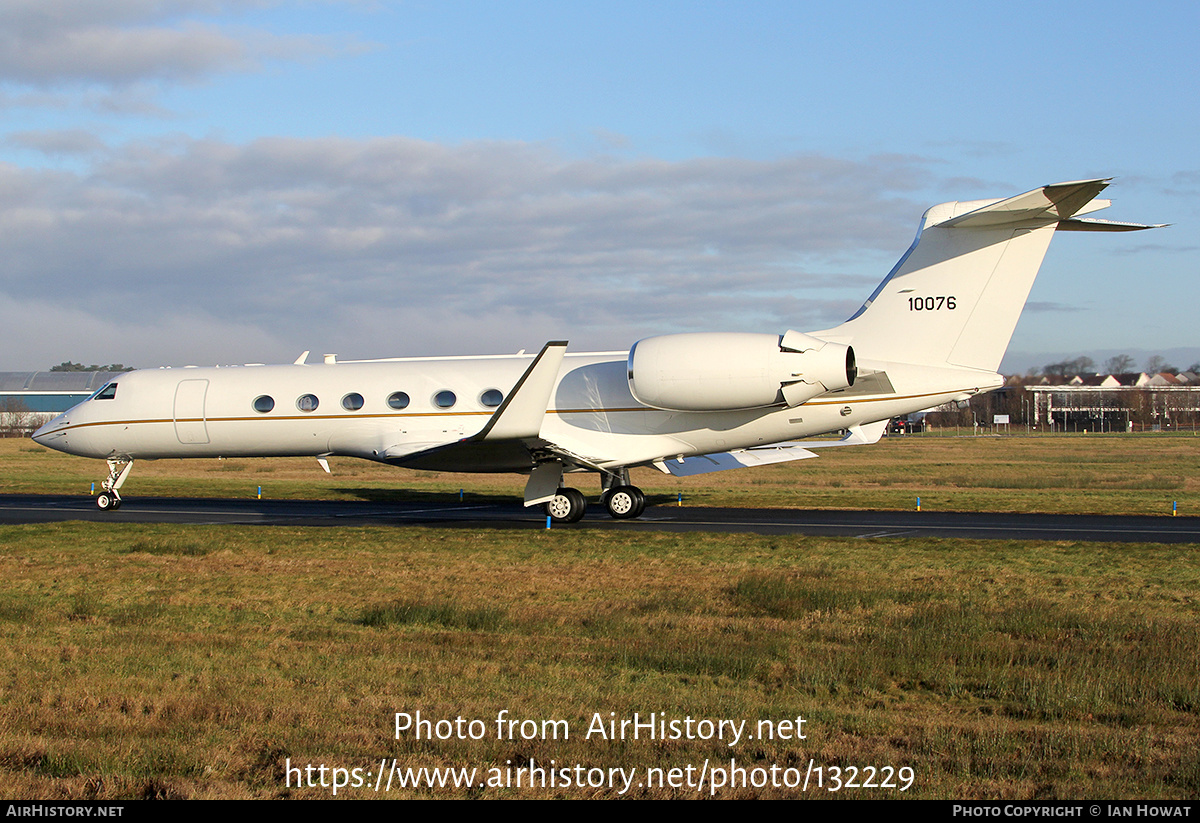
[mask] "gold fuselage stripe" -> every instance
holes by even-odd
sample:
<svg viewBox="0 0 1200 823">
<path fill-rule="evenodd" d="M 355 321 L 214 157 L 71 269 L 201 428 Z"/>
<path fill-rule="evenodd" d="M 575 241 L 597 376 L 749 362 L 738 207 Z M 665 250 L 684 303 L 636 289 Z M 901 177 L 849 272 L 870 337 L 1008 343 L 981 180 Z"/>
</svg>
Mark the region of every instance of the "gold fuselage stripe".
<svg viewBox="0 0 1200 823">
<path fill-rule="evenodd" d="M 96 421 L 65 426 L 47 434 L 59 433 L 88 427 L 153 424 L 247 422 L 263 420 L 276 421 L 396 419 L 442 417 L 491 416 L 495 411 L 467 411 L 459 412 L 447 411 L 443 412 L 383 413 L 321 415 L 299 415 L 277 416 L 266 415 L 242 417 L 198 418 L 171 418 L 127 420 Z M 975 389 L 960 389 L 909 395 L 895 395 L 837 400 L 814 400 L 793 408 L 834 405 L 851 405 L 913 399 L 954 394 Z M 665 411 L 649 407 L 547 409 L 546 413 L 559 415 L 593 413 L 599 414 Z M 683 414 L 706 414 L 719 413 L 715 412 L 675 412 Z"/>
</svg>

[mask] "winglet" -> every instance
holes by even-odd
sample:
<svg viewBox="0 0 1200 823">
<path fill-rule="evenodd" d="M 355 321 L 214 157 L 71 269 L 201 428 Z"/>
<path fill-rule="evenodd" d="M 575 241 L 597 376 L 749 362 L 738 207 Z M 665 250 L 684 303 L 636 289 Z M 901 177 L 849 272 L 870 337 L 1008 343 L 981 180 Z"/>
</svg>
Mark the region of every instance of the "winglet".
<svg viewBox="0 0 1200 823">
<path fill-rule="evenodd" d="M 567 341 L 552 341 L 546 344 L 482 430 L 471 439 L 478 441 L 512 440 L 538 437 L 540 432 L 566 349 Z"/>
</svg>

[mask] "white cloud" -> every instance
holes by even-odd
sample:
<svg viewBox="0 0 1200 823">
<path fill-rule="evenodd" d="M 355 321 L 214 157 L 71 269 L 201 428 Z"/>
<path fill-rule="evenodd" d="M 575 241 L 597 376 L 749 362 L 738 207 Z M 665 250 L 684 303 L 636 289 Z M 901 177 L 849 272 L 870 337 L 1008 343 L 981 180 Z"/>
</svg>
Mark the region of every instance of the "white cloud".
<svg viewBox="0 0 1200 823">
<path fill-rule="evenodd" d="M 46 38 L 18 40 L 11 35 L 0 35 L 0 77 L 19 83 L 41 87 L 80 82 L 124 85 L 149 79 L 192 81 L 218 70 L 249 68 L 252 61 L 244 44 L 212 27 L 189 24 L 179 29 L 124 29 L 103 26 L 59 31 Z"/>
<path fill-rule="evenodd" d="M 82 129 L 64 129 L 66 130 L 13 132 L 4 137 L 4 142 L 9 145 L 35 151 L 50 156 L 92 155 L 103 152 L 107 148 L 104 142 L 93 132 Z"/>
<path fill-rule="evenodd" d="M 113 355 L 104 363 L 119 362 L 146 367 L 164 364 L 216 365 L 251 361 L 286 348 L 265 331 L 195 311 L 189 306 L 178 306 L 167 312 L 107 315 L 56 303 L 49 294 L 46 299 L 15 298 L 0 291 L 0 326 L 3 330 L 4 351 L 0 359 L 0 369 L 19 371 L 45 370 L 58 363 L 82 357 Z"/>
<path fill-rule="evenodd" d="M 300 348 L 325 349 L 356 357 L 534 347 L 561 335 L 592 346 L 623 347 L 641 334 L 693 328 L 757 329 L 814 328 L 846 318 L 886 270 L 855 274 L 848 286 L 838 275 L 885 251 L 897 256 L 906 248 L 922 207 L 903 198 L 930 179 L 921 161 L 909 157 L 852 162 L 803 154 L 766 161 L 714 158 L 670 162 L 652 159 L 568 158 L 541 144 L 486 142 L 449 146 L 408 139 L 265 139 L 245 145 L 191 140 L 101 148 L 72 134 L 25 134 L 25 144 L 100 152 L 85 172 L 32 170 L 0 165 L 0 231 L 8 239 L 0 290 L 32 306 L 35 299 L 109 323 L 134 326 L 187 313 L 197 360 L 229 359 L 228 342 L 273 346 L 274 359 Z M 144 362 L 150 349 L 67 353 L 74 360 Z M 113 346 L 119 335 L 94 338 Z"/>
<path fill-rule="evenodd" d="M 315 36 L 278 35 L 259 30 L 200 22 L 195 17 L 222 15 L 241 10 L 280 5 L 280 0 L 43 0 L 10 0 L 0 7 L 0 83 L 19 88 L 40 90 L 43 94 L 4 95 L 0 100 L 10 105 L 64 105 L 59 94 L 44 94 L 66 88 L 104 88 L 117 99 L 110 105 L 122 111 L 129 109 L 128 92 L 132 87 L 144 98 L 146 84 L 195 83 L 218 73 L 258 69 L 267 60 L 323 56 L 352 46 Z M 80 101 L 97 109 L 109 105 L 106 100 L 98 102 L 85 99 Z M 145 112 L 147 104 L 142 100 L 137 106 Z"/>
</svg>

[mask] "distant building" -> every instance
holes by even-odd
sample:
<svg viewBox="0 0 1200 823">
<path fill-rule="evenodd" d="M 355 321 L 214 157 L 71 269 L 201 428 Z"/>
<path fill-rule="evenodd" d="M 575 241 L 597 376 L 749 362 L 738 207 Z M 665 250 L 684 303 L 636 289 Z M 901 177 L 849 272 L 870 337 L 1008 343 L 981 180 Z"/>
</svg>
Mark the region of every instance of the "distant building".
<svg viewBox="0 0 1200 823">
<path fill-rule="evenodd" d="M 991 428 L 1006 415 L 1009 421 L 1007 431 L 1019 428 L 1040 431 L 1102 432 L 1155 431 L 1183 429 L 1200 430 L 1200 376 L 1185 371 L 1177 375 L 1138 373 L 1109 375 L 1043 376 L 1032 382 L 1029 378 L 1009 377 L 1001 389 L 974 397 L 961 407 L 951 403 L 926 416 L 933 426 Z"/>
<path fill-rule="evenodd" d="M 1135 374 L 1078 376 L 1056 386 L 1045 379 L 1039 384 L 1022 387 L 1031 395 L 1031 424 L 1036 427 L 1070 431 L 1125 431 L 1162 430 L 1182 428 L 1195 429 L 1200 423 L 1200 385 L 1190 373 L 1175 375 L 1166 372 L 1155 374 L 1139 373 Z"/>
<path fill-rule="evenodd" d="M 103 371 L 55 372 L 43 371 L 39 372 L 0 372 L 0 437 L 28 436 L 45 421 L 86 399 L 121 373 Z"/>
<path fill-rule="evenodd" d="M 7 408 L 12 401 L 20 401 L 28 411 L 40 413 L 60 413 L 84 400 L 111 380 L 120 376 L 119 372 L 96 371 L 62 372 L 40 371 L 36 372 L 0 372 L 0 408 Z"/>
</svg>

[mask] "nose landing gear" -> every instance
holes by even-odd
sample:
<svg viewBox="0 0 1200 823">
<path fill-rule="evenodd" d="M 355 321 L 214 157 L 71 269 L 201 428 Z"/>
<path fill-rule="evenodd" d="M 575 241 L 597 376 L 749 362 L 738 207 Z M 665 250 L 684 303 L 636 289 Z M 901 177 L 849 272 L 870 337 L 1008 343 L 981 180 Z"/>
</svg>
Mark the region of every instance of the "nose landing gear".
<svg viewBox="0 0 1200 823">
<path fill-rule="evenodd" d="M 109 458 L 107 462 L 109 469 L 109 475 L 102 484 L 102 491 L 96 498 L 96 504 L 101 510 L 112 511 L 120 508 L 122 500 L 119 491 L 128 475 L 133 463 L 132 459 L 114 458 Z"/>
</svg>

